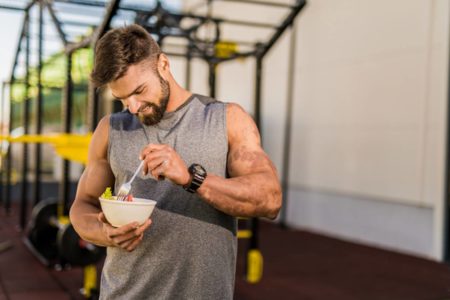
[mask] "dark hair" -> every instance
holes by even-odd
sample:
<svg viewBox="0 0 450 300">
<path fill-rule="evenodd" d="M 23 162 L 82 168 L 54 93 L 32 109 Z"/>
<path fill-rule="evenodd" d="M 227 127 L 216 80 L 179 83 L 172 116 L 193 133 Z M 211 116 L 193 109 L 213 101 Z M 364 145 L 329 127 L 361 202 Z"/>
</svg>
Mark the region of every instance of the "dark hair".
<svg viewBox="0 0 450 300">
<path fill-rule="evenodd" d="M 138 25 L 134 24 L 128 26 L 111 30 L 106 33 L 97 43 L 95 51 L 95 57 L 93 70 L 91 74 L 91 80 L 95 87 L 101 87 L 124 76 L 127 71 L 129 66 L 139 63 L 147 59 L 155 62 L 161 52 L 161 50 L 157 43 L 145 29 Z"/>
</svg>

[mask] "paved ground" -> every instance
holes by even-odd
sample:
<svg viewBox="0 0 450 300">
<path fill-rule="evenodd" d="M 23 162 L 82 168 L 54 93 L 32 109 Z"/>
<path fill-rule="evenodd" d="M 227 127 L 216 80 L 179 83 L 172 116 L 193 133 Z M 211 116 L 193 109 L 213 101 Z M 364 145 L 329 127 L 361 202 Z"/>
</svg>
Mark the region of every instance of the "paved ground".
<svg viewBox="0 0 450 300">
<path fill-rule="evenodd" d="M 284 230 L 270 223 L 261 222 L 260 241 L 261 250 L 264 256 L 264 276 L 259 284 L 253 285 L 246 283 L 243 278 L 244 271 L 246 240 L 240 241 L 236 283 L 235 299 L 242 300 L 305 299 L 362 300 L 388 299 L 399 300 L 439 300 L 450 299 L 450 270 L 448 266 L 431 261 L 338 240 L 302 231 Z M 17 230 L 18 218 L 13 208 L 12 214 L 7 217 L 1 208 L 0 216 L 0 300 L 67 299 L 83 299 L 79 292 L 83 281 L 83 274 L 81 268 L 59 271 L 45 267 L 31 254 L 22 241 L 22 233 Z"/>
</svg>

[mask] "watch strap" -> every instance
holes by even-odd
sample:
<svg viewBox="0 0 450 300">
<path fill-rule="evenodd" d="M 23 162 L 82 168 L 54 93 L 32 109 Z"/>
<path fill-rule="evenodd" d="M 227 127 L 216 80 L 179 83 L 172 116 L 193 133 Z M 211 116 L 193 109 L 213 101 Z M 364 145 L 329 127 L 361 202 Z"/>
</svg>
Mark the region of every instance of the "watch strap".
<svg viewBox="0 0 450 300">
<path fill-rule="evenodd" d="M 191 193 L 195 193 L 197 190 L 201 185 L 205 179 L 206 177 L 206 172 L 203 167 L 197 164 L 192 164 L 189 168 L 188 170 L 191 176 L 191 179 L 189 183 L 185 186 L 184 187 L 185 190 Z M 199 167 L 202 171 L 200 172 L 196 171 Z"/>
</svg>

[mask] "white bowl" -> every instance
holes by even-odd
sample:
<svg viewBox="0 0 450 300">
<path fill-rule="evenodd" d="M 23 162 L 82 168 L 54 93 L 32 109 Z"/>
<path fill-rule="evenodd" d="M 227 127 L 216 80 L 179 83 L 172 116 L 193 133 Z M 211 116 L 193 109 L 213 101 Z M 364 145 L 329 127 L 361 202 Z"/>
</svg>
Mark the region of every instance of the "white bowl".
<svg viewBox="0 0 450 300">
<path fill-rule="evenodd" d="M 105 199 L 101 197 L 99 198 L 102 210 L 106 218 L 111 225 L 115 227 L 120 227 L 133 222 L 137 222 L 142 225 L 149 218 L 153 211 L 157 201 L 147 199 L 137 198 L 133 198 L 133 201 L 119 201 L 115 199 L 117 197 L 113 197 L 113 199 Z"/>
</svg>

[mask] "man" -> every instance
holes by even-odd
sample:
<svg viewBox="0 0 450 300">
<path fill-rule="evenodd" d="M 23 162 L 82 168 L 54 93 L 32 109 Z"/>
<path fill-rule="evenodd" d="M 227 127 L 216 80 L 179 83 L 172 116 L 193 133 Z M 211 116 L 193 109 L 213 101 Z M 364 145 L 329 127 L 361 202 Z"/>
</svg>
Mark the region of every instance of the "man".
<svg viewBox="0 0 450 300">
<path fill-rule="evenodd" d="M 237 242 L 236 237 L 236 216 L 276 218 L 281 204 L 281 191 L 275 168 L 261 147 L 259 133 L 251 117 L 238 104 L 227 104 L 202 96 L 191 93 L 179 86 L 172 76 L 168 59 L 148 33 L 137 24 L 110 31 L 98 42 L 94 69 L 90 77 L 96 86 L 109 88 L 115 97 L 122 100 L 127 110 L 103 118 L 94 132 L 90 146 L 87 166 L 79 182 L 76 198 L 71 208 L 70 216 L 73 226 L 83 239 L 108 248 L 102 275 L 100 291 L 102 299 L 229 299 L 233 298 Z M 150 220 L 140 226 L 134 223 L 116 229 L 108 223 L 100 209 L 98 198 L 107 186 L 114 186 L 115 191 L 129 178 L 139 164 L 144 159 L 143 173 L 133 182 L 132 193 L 135 197 L 153 199 L 158 202 Z"/>
</svg>

